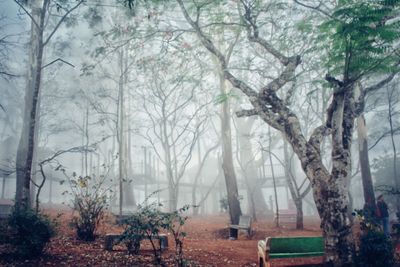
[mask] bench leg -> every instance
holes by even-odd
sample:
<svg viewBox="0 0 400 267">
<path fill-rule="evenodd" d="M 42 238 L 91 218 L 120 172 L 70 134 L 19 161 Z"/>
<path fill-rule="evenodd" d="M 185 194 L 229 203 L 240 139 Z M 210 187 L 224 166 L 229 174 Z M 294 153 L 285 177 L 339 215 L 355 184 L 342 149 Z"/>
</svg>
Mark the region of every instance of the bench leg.
<svg viewBox="0 0 400 267">
<path fill-rule="evenodd" d="M 168 240 L 167 236 L 161 236 L 159 237 L 159 241 L 160 249 L 163 250 L 164 250 L 168 248 Z"/>
<path fill-rule="evenodd" d="M 229 239 L 234 240 L 236 240 L 238 237 L 238 229 L 232 228 L 230 228 L 230 234 Z"/>
<path fill-rule="evenodd" d="M 114 237 L 112 236 L 107 236 L 106 235 L 105 240 L 104 246 L 105 250 L 110 251 L 114 250 L 113 249 L 114 241 Z"/>
</svg>

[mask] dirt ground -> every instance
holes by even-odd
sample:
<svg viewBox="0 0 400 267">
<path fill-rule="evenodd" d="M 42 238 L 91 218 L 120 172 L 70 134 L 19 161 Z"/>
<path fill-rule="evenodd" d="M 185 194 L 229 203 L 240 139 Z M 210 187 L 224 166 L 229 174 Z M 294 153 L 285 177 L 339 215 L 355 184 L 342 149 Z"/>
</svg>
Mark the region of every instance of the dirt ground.
<svg viewBox="0 0 400 267">
<path fill-rule="evenodd" d="M 254 236 L 247 238 L 245 234 L 240 234 L 238 240 L 229 240 L 228 219 L 228 215 L 217 215 L 213 216 L 204 216 L 189 218 L 184 229 L 188 234 L 184 242 L 184 255 L 190 266 L 258 266 L 257 255 L 257 241 L 269 236 L 315 236 L 320 235 L 318 218 L 305 218 L 305 230 L 299 231 L 288 225 L 278 228 L 274 227 L 272 221 L 264 219 L 253 223 Z M 59 220 L 58 234 L 52 240 L 44 256 L 39 259 L 26 261 L 16 259 L 8 254 L 0 254 L 0 266 L 154 266 L 152 250 L 149 244 L 143 244 L 139 255 L 130 255 L 123 245 L 115 246 L 113 251 L 109 252 L 104 250 L 104 236 L 108 233 L 117 233 L 121 231 L 113 223 L 113 218 L 107 216 L 98 231 L 99 237 L 95 242 L 85 242 L 77 240 L 73 230 L 68 224 L 72 215 L 72 211 L 64 211 Z M 273 260 L 273 266 L 286 266 L 306 264 L 317 264 L 322 262 L 322 257 L 314 257 L 315 258 L 277 260 Z M 174 266 L 174 244 L 170 236 L 168 249 L 163 254 L 163 260 L 167 266 Z M 53 210 L 52 217 L 56 214 Z"/>
</svg>

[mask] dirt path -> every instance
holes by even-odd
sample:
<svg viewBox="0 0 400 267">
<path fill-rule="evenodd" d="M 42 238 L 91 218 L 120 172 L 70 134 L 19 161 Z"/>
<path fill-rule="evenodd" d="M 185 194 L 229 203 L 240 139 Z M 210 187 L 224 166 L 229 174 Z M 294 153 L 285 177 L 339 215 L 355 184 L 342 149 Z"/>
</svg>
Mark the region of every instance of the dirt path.
<svg viewBox="0 0 400 267">
<path fill-rule="evenodd" d="M 272 221 L 262 220 L 253 224 L 254 234 L 250 240 L 244 235 L 240 235 L 238 240 L 228 240 L 228 217 L 225 215 L 213 216 L 190 218 L 185 226 L 185 230 L 188 235 L 184 243 L 184 254 L 190 266 L 257 266 L 257 241 L 268 236 L 313 236 L 320 235 L 319 220 L 307 218 L 305 224 L 306 229 L 301 231 L 294 230 L 290 227 L 282 228 L 276 228 L 272 226 Z M 95 242 L 89 243 L 76 240 L 73 230 L 67 226 L 71 216 L 71 212 L 66 212 L 60 219 L 59 233 L 51 242 L 46 254 L 41 259 L 26 261 L 21 261 L 3 253 L 0 257 L 0 266 L 108 266 L 154 266 L 152 252 L 149 245 L 143 244 L 140 255 L 129 255 L 124 246 L 116 246 L 114 251 L 108 252 L 103 249 L 104 234 L 121 231 L 111 224 L 111 219 L 106 220 L 99 230 L 100 237 Z M 310 258 L 304 260 L 294 259 L 274 261 L 275 266 L 289 266 L 295 264 L 316 263 L 320 262 L 321 258 Z M 169 238 L 169 248 L 163 255 L 164 262 L 169 266 L 174 266 L 174 247 L 172 238 Z"/>
</svg>

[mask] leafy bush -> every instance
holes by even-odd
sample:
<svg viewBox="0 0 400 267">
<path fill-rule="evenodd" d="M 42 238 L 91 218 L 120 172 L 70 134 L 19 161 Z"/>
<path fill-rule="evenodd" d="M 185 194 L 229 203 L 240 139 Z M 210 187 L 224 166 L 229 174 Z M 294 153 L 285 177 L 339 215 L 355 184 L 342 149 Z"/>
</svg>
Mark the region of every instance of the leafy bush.
<svg viewBox="0 0 400 267">
<path fill-rule="evenodd" d="M 389 267 L 394 265 L 394 252 L 392 242 L 386 236 L 383 232 L 379 231 L 371 230 L 361 236 L 359 253 L 358 254 L 358 265 L 367 267 L 371 266 L 372 267 Z"/>
<path fill-rule="evenodd" d="M 379 219 L 375 215 L 375 211 L 368 209 L 362 210 L 355 210 L 354 215 L 358 216 L 360 220 L 360 227 L 363 232 L 360 237 L 360 245 L 358 253 L 356 260 L 358 266 L 372 267 L 376 267 L 383 266 L 388 267 L 393 266 L 394 262 L 394 251 L 392 243 L 390 239 L 382 232 L 380 223 Z"/>
<path fill-rule="evenodd" d="M 48 217 L 29 208 L 21 207 L 13 209 L 13 210 L 6 223 L 5 234 L 4 231 L 2 241 L 11 245 L 17 255 L 23 258 L 32 258 L 41 256 L 46 246 L 55 233 L 55 222 L 49 219 Z"/>
<path fill-rule="evenodd" d="M 127 246 L 129 251 L 138 254 L 140 247 L 140 241 L 146 238 L 149 239 L 152 246 L 155 258 L 157 263 L 161 263 L 161 251 L 155 246 L 154 240 L 159 238 L 160 231 L 163 227 L 164 213 L 160 212 L 155 204 L 151 204 L 153 205 L 145 206 L 139 205 L 137 212 L 126 219 L 122 221 L 125 228 L 123 233 L 121 236 L 120 241 L 125 243 Z"/>
<path fill-rule="evenodd" d="M 359 219 L 360 223 L 360 227 L 362 231 L 367 232 L 372 230 L 373 231 L 378 231 L 382 228 L 381 227 L 380 219 L 376 217 L 375 212 L 373 209 L 367 207 L 363 209 L 357 209 L 353 212 L 353 216 L 357 216 Z"/>
<path fill-rule="evenodd" d="M 183 244 L 186 233 L 181 230 L 187 219 L 187 217 L 182 214 L 189 209 L 189 206 L 187 205 L 176 211 L 167 213 L 159 211 L 161 204 L 153 204 L 146 206 L 138 205 L 138 212 L 121 222 L 125 225 L 125 229 L 119 240 L 127 245 L 129 251 L 138 254 L 140 247 L 140 241 L 145 238 L 150 240 L 156 261 L 158 265 L 162 262 L 161 251 L 155 244 L 154 240 L 158 239 L 162 230 L 169 232 L 173 236 L 175 244 L 175 259 L 177 266 L 184 266 L 185 264 L 183 257 Z"/>
<path fill-rule="evenodd" d="M 75 227 L 78 238 L 85 241 L 94 241 L 96 237 L 96 230 L 104 214 L 104 212 L 107 207 L 107 193 L 112 191 L 110 189 L 104 187 L 105 178 L 102 176 L 98 178 L 86 176 L 87 177 L 77 176 L 74 172 L 72 176 L 73 177 L 68 179 L 71 189 L 70 195 L 71 194 L 73 198 L 73 209 L 78 212 L 78 216 L 72 219 L 72 225 Z"/>
<path fill-rule="evenodd" d="M 178 266 L 186 266 L 183 256 L 183 245 L 184 239 L 187 234 L 182 229 L 188 217 L 183 215 L 190 207 L 189 205 L 185 205 L 185 206 L 176 211 L 168 213 L 163 216 L 163 228 L 170 232 L 174 238 L 175 246 L 175 261 Z"/>
</svg>

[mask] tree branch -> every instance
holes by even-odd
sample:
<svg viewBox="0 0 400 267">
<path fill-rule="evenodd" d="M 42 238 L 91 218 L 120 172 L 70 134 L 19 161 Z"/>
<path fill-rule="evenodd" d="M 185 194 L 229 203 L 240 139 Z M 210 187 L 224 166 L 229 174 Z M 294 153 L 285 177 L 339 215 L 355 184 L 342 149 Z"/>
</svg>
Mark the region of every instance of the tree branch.
<svg viewBox="0 0 400 267">
<path fill-rule="evenodd" d="M 301 1 L 295 0 L 294 1 L 294 2 L 301 6 L 311 9 L 315 10 L 321 13 L 326 16 L 329 16 L 327 17 L 333 18 L 330 14 L 325 11 L 321 9 L 320 8 L 320 7 L 322 3 L 322 0 L 319 5 L 315 7 L 315 6 L 306 5 L 306 4 L 299 2 Z"/>
<path fill-rule="evenodd" d="M 247 117 L 251 116 L 258 115 L 257 111 L 255 109 L 251 109 L 249 110 L 241 110 L 236 112 L 237 117 Z"/>
<path fill-rule="evenodd" d="M 40 28 L 38 24 L 33 17 L 25 8 L 22 3 L 21 4 L 18 0 L 14 0 L 15 4 L 16 2 L 30 18 L 31 20 L 38 29 Z"/>
<path fill-rule="evenodd" d="M 72 64 L 60 58 L 58 58 L 56 59 L 42 67 L 41 69 L 43 69 L 55 63 L 55 62 L 60 61 L 74 68 L 76 67 Z"/>
<path fill-rule="evenodd" d="M 47 44 L 55 33 L 60 26 L 61 24 L 66 18 L 69 14 L 81 5 L 84 1 L 85 0 L 80 0 L 74 7 L 67 11 L 59 21 L 47 38 L 44 42 L 43 45 L 44 46 L 48 45 Z"/>
</svg>

